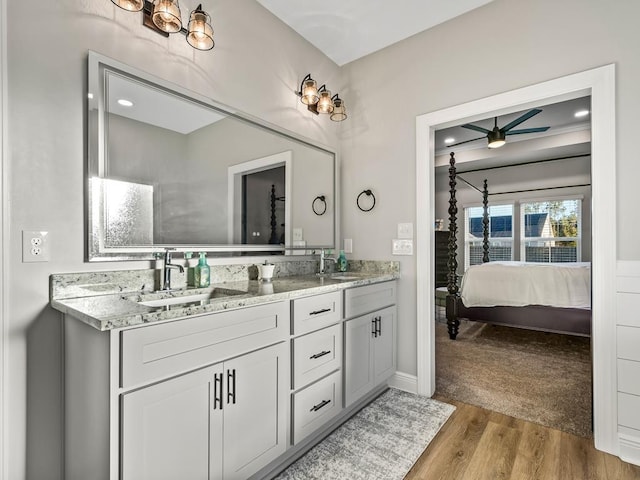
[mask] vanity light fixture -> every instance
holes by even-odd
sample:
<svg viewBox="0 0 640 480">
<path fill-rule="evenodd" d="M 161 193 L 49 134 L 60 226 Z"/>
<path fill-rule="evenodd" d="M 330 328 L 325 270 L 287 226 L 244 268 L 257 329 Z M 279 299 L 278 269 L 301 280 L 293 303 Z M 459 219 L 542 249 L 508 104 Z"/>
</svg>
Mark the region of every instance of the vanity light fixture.
<svg viewBox="0 0 640 480">
<path fill-rule="evenodd" d="M 184 34 L 189 45 L 198 50 L 210 50 L 214 47 L 213 32 L 210 15 L 202 9 L 201 4 L 191 12 L 187 28 L 183 28 L 180 9 L 178 0 L 110 0 L 117 6 L 128 11 L 143 11 L 143 24 L 154 31 L 167 37 L 172 33 L 180 33 Z"/>
<path fill-rule="evenodd" d="M 330 90 L 328 90 L 324 84 L 318 88 L 317 83 L 308 73 L 303 79 L 300 86 L 300 90 L 295 93 L 300 97 L 302 103 L 306 105 L 308 110 L 317 115 L 321 113 L 329 114 L 331 120 L 337 122 L 345 120 L 347 117 L 344 101 L 336 94 L 332 96 Z"/>
</svg>

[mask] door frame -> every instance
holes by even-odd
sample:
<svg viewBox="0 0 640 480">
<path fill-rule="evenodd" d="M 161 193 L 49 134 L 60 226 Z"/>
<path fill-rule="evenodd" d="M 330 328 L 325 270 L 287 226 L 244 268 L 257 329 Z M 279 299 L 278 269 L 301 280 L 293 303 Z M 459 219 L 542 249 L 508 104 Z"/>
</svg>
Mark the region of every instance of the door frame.
<svg viewBox="0 0 640 480">
<path fill-rule="evenodd" d="M 592 249 L 592 335 L 594 440 L 596 449 L 618 455 L 617 424 L 616 339 L 615 333 L 616 317 L 615 289 L 616 273 L 616 148 L 615 109 L 615 65 L 611 64 L 473 101 L 416 117 L 416 197 L 417 345 L 417 393 L 432 396 L 435 390 L 434 268 L 432 260 L 434 256 L 434 169 L 435 149 L 434 138 L 436 130 L 484 118 L 531 108 L 544 104 L 591 95 Z"/>
<path fill-rule="evenodd" d="M 283 152 L 248 161 L 228 167 L 228 217 L 227 232 L 229 244 L 235 244 L 234 240 L 237 236 L 241 227 L 240 217 L 242 213 L 241 203 L 242 185 L 242 176 L 248 174 L 266 170 L 281 166 L 285 166 L 285 245 L 291 245 L 292 238 L 291 217 L 292 179 L 292 151 L 288 150 Z"/>
</svg>

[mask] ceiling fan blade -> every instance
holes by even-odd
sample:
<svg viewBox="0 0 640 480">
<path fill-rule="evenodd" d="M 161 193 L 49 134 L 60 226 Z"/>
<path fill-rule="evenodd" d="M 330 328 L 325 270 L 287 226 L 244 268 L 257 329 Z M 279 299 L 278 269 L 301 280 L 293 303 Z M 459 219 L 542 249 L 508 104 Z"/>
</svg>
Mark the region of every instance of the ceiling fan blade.
<svg viewBox="0 0 640 480">
<path fill-rule="evenodd" d="M 477 131 L 483 133 L 487 134 L 490 133 L 490 130 L 474 125 L 470 124 L 462 124 L 461 127 Z"/>
<path fill-rule="evenodd" d="M 446 146 L 449 148 L 460 145 L 475 141 L 481 139 L 486 139 L 486 136 L 482 136 L 484 137 L 480 137 L 464 141 L 449 145 Z"/>
<path fill-rule="evenodd" d="M 504 133 L 507 135 L 522 134 L 523 134 L 548 131 L 547 130 L 551 127 L 536 127 L 532 128 L 516 130 L 512 130 Z"/>
<path fill-rule="evenodd" d="M 533 109 L 519 117 L 506 125 L 499 130 L 507 132 L 511 129 L 527 120 L 532 117 L 542 112 L 542 109 Z"/>
</svg>

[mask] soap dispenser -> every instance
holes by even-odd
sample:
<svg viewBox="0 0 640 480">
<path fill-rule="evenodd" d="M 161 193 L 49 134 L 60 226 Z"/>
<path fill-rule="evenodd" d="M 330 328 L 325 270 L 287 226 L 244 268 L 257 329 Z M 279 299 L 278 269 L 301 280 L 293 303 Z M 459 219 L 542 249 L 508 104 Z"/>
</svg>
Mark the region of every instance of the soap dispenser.
<svg viewBox="0 0 640 480">
<path fill-rule="evenodd" d="M 346 272 L 347 270 L 347 260 L 345 255 L 344 250 L 340 250 L 339 256 L 337 260 L 337 268 L 339 272 Z"/>
<path fill-rule="evenodd" d="M 194 279 L 195 287 L 198 288 L 208 287 L 210 284 L 210 268 L 207 262 L 206 256 L 206 252 L 199 252 L 199 262 L 195 269 Z"/>
</svg>

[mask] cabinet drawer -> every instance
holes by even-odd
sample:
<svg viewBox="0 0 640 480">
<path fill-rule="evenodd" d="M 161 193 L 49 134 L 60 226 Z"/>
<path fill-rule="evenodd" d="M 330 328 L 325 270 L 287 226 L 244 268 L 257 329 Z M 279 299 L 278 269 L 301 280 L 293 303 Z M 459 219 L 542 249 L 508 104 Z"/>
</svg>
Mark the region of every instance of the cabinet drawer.
<svg viewBox="0 0 640 480">
<path fill-rule="evenodd" d="M 618 391 L 640 396 L 640 386 L 637 381 L 640 377 L 640 362 L 618 359 L 617 363 L 618 369 Z"/>
<path fill-rule="evenodd" d="M 293 444 L 297 443 L 315 430 L 323 425 L 340 412 L 342 408 L 342 376 L 340 370 L 301 391 L 293 394 Z"/>
<path fill-rule="evenodd" d="M 188 371 L 286 339 L 289 328 L 289 302 L 281 302 L 194 317 L 163 324 L 153 325 L 121 332 L 121 353 L 122 357 L 121 384 L 124 388 Z"/>
<path fill-rule="evenodd" d="M 341 367 L 342 359 L 342 324 L 337 324 L 333 326 L 293 339 L 293 389 L 300 388 Z"/>
<path fill-rule="evenodd" d="M 640 396 L 632 395 L 624 393 L 618 393 L 618 424 L 635 429 L 640 430 Z"/>
<path fill-rule="evenodd" d="M 297 299 L 293 300 L 293 323 L 292 330 L 294 335 L 304 334 L 330 325 L 337 322 L 341 319 L 341 292 L 337 291 L 319 295 Z"/>
<path fill-rule="evenodd" d="M 617 357 L 620 358 L 630 360 L 640 361 L 640 349 L 637 348 L 640 343 L 640 328 L 635 327 L 617 326 L 617 346 L 618 344 Z"/>
<path fill-rule="evenodd" d="M 345 318 L 349 318 L 371 312 L 396 303 L 396 281 L 387 282 L 349 289 L 345 290 Z"/>
</svg>

